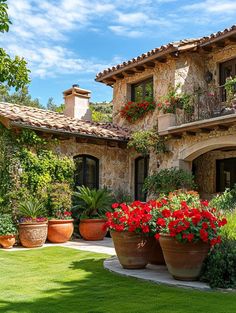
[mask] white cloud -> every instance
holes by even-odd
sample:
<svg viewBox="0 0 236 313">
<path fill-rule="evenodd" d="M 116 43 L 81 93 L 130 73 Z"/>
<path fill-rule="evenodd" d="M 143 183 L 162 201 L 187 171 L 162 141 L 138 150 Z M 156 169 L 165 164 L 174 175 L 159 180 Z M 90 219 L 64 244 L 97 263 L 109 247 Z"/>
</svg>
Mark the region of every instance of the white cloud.
<svg viewBox="0 0 236 313">
<path fill-rule="evenodd" d="M 114 26 L 109 26 L 109 29 L 115 33 L 116 34 L 120 36 L 122 36 L 134 38 L 141 37 L 144 33 L 141 31 L 137 30 L 133 30 L 127 27 L 118 25 L 112 25 Z"/>
<path fill-rule="evenodd" d="M 192 11 L 193 10 L 202 10 L 203 14 L 205 12 L 211 13 L 224 14 L 235 14 L 236 7 L 236 3 L 235 0 L 231 1 L 217 0 L 207 0 L 205 1 L 204 1 L 188 5 L 184 6 L 183 8 L 186 10 Z"/>
</svg>

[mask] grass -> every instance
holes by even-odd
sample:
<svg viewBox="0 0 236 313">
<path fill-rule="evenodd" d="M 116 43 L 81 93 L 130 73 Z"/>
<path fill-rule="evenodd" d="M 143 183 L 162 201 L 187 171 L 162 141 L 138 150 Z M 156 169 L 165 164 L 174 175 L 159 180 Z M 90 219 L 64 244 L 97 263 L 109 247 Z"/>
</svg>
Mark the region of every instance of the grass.
<svg viewBox="0 0 236 313">
<path fill-rule="evenodd" d="M 60 247 L 48 247 L 41 249 L 13 252 L 0 251 L 0 313 L 100 313 L 193 313 L 234 313 L 236 308 L 236 293 L 205 292 L 169 287 L 146 282 L 113 274 L 103 269 L 103 262 L 105 255 L 86 252 Z"/>
</svg>

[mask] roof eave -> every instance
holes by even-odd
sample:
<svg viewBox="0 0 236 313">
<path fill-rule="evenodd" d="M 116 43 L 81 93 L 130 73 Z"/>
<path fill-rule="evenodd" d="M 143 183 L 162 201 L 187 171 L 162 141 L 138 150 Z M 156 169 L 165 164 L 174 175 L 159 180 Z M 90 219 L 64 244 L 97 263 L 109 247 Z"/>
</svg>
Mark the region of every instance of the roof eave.
<svg viewBox="0 0 236 313">
<path fill-rule="evenodd" d="M 44 132 L 70 136 L 73 137 L 89 138 L 94 139 L 100 139 L 112 141 L 121 142 L 128 142 L 129 139 L 127 138 L 114 138 L 102 136 L 98 136 L 86 134 L 82 134 L 78 132 L 72 132 L 64 130 L 51 129 L 46 127 L 40 127 L 29 125 L 24 124 L 20 122 L 10 121 L 10 126 L 18 127 L 21 128 L 32 129 L 32 130 Z"/>
</svg>

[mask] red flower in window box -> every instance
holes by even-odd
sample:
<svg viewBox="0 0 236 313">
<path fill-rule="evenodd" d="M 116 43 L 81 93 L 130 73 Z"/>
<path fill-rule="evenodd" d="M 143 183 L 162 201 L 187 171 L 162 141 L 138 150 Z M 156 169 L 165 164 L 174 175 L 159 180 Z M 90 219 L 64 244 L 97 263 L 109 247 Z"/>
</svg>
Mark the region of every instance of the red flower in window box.
<svg viewBox="0 0 236 313">
<path fill-rule="evenodd" d="M 128 122 L 133 123 L 142 118 L 150 111 L 154 111 L 156 107 L 156 106 L 155 102 L 151 101 L 135 102 L 129 101 L 124 105 L 122 107 L 120 113 L 120 115 L 128 121 Z"/>
</svg>

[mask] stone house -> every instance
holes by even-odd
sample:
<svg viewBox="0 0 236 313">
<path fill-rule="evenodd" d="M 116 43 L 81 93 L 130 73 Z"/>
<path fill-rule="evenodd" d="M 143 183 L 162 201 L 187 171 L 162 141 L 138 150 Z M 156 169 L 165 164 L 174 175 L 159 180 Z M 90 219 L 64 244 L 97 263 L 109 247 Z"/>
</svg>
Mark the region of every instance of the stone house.
<svg viewBox="0 0 236 313">
<path fill-rule="evenodd" d="M 194 172 L 201 193 L 207 196 L 231 186 L 236 182 L 236 112 L 234 108 L 235 98 L 228 101 L 224 86 L 227 78 L 236 76 L 236 25 L 230 28 L 203 38 L 187 40 L 171 43 L 152 50 L 133 59 L 103 71 L 96 76 L 96 81 L 103 83 L 113 88 L 113 123 L 106 124 L 91 122 L 91 115 L 89 111 L 89 104 L 90 92 L 75 85 L 64 92 L 65 106 L 65 113 L 61 114 L 44 110 L 5 103 L 0 103 L 0 121 L 4 126 L 13 130 L 24 128 L 32 129 L 43 136 L 58 138 L 57 152 L 75 159 L 76 167 L 75 179 L 77 184 L 83 184 L 95 188 L 106 186 L 114 190 L 120 188 L 129 192 L 137 199 L 143 199 L 142 187 L 145 176 L 163 168 L 176 167 L 185 169 Z M 178 86 L 186 93 L 192 96 L 192 111 L 189 115 L 180 108 L 173 114 L 161 115 L 157 108 L 134 123 L 130 123 L 120 115 L 120 111 L 126 100 L 141 101 L 151 96 L 156 103 L 167 94 L 170 86 L 174 87 Z M 132 131 L 155 128 L 161 137 L 166 137 L 169 153 L 163 154 L 158 154 L 151 152 L 148 158 L 128 149 L 127 144 Z"/>
</svg>

